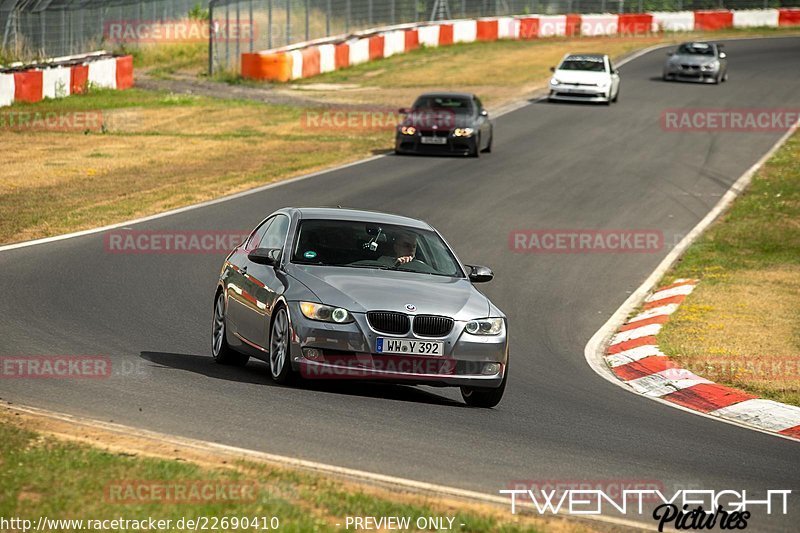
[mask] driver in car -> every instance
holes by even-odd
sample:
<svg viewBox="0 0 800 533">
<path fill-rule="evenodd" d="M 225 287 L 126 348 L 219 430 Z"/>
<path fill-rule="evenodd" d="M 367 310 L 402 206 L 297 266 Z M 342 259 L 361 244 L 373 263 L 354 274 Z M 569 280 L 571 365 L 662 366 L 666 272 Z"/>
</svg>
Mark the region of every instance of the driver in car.
<svg viewBox="0 0 800 533">
<path fill-rule="evenodd" d="M 395 234 L 393 245 L 394 256 L 388 255 L 382 256 L 377 260 L 381 263 L 388 266 L 395 266 L 408 263 L 415 259 L 417 244 L 417 236 L 411 232 L 401 231 Z"/>
</svg>

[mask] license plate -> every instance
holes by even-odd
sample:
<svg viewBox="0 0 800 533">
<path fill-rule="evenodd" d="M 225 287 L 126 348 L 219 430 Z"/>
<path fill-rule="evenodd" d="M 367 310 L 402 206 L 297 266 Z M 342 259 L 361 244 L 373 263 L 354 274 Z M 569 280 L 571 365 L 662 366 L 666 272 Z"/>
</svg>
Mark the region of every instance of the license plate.
<svg viewBox="0 0 800 533">
<path fill-rule="evenodd" d="M 443 355 L 444 343 L 442 342 L 402 339 L 384 338 L 378 337 L 376 343 L 376 353 L 383 353 L 417 355 L 426 355 L 439 356 Z"/>
<path fill-rule="evenodd" d="M 421 136 L 421 144 L 435 144 L 442 145 L 447 143 L 447 137 L 435 137 Z"/>
</svg>

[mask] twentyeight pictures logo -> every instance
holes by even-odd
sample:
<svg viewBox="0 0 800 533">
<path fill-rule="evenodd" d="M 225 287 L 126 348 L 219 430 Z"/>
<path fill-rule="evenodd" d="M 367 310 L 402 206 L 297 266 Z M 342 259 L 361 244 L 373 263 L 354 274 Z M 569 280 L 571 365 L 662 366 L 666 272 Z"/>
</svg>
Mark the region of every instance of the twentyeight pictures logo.
<svg viewBox="0 0 800 533">
<path fill-rule="evenodd" d="M 745 529 L 752 515 L 751 510 L 763 511 L 767 515 L 788 514 L 788 500 L 791 490 L 767 490 L 765 494 L 755 494 L 746 490 L 679 490 L 671 492 L 655 487 L 639 487 L 608 491 L 605 487 L 561 490 L 557 488 L 546 489 L 535 487 L 529 488 L 517 488 L 501 489 L 498 493 L 510 496 L 510 513 L 515 514 L 520 510 L 534 511 L 541 514 L 567 513 L 573 515 L 599 515 L 613 513 L 644 515 L 647 502 L 656 502 L 650 517 L 658 523 L 658 531 L 662 532 L 666 526 L 680 530 L 711 529 L 718 527 L 723 530 Z"/>
</svg>

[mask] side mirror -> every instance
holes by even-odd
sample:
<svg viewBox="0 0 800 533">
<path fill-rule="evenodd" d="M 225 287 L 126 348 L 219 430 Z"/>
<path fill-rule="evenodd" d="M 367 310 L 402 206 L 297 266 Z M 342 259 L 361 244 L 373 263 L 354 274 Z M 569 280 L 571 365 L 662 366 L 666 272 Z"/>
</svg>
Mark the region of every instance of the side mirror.
<svg viewBox="0 0 800 533">
<path fill-rule="evenodd" d="M 254 263 L 272 266 L 277 266 L 279 263 L 281 254 L 281 250 L 277 248 L 256 248 L 248 253 L 248 259 Z"/>
<path fill-rule="evenodd" d="M 725 59 L 727 56 L 728 55 L 724 52 L 720 52 L 719 54 L 719 58 L 721 59 Z"/>
<path fill-rule="evenodd" d="M 551 66 L 550 69 L 551 72 L 555 72 L 556 68 L 553 66 Z"/>
<path fill-rule="evenodd" d="M 487 282 L 492 280 L 494 275 L 491 269 L 487 267 L 478 265 L 465 265 L 470 269 L 469 278 L 471 282 L 476 283 L 480 283 Z"/>
<path fill-rule="evenodd" d="M 618 75 L 619 75 L 619 71 L 618 69 L 614 69 L 613 72 L 613 74 Z"/>
<path fill-rule="evenodd" d="M 397 111 L 401 114 L 408 114 L 411 112 L 409 108 L 408 108 L 402 107 L 404 108 L 401 108 Z"/>
<path fill-rule="evenodd" d="M 488 117 L 488 111 L 484 109 L 482 111 L 481 109 L 480 115 L 484 117 Z"/>
</svg>

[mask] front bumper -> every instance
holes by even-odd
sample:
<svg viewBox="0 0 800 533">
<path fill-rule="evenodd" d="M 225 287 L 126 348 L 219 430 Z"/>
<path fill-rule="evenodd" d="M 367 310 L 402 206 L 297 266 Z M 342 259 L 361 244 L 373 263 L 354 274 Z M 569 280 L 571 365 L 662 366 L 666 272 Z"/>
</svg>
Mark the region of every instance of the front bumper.
<svg viewBox="0 0 800 533">
<path fill-rule="evenodd" d="M 466 386 L 486 388 L 498 388 L 502 382 L 508 359 L 507 329 L 499 336 L 474 336 L 463 332 L 466 321 L 457 321 L 448 336 L 435 338 L 419 337 L 410 332 L 406 335 L 396 336 L 376 332 L 370 326 L 364 313 L 353 313 L 355 321 L 349 324 L 335 324 L 309 320 L 300 311 L 297 302 L 289 303 L 292 327 L 291 356 L 292 368 L 308 379 L 349 379 L 440 386 Z M 415 339 L 422 341 L 440 341 L 444 343 L 444 353 L 440 356 L 400 355 L 375 353 L 377 337 Z"/>
<path fill-rule="evenodd" d="M 683 81 L 692 81 L 708 83 L 713 82 L 718 78 L 721 67 L 717 67 L 710 70 L 704 70 L 701 66 L 693 67 L 684 67 L 680 65 L 669 65 L 663 70 L 664 77 L 670 78 Z"/>
<path fill-rule="evenodd" d="M 584 85 L 578 86 L 566 84 L 561 84 L 554 87 L 551 83 L 549 96 L 549 100 L 570 101 L 597 102 L 608 102 L 610 98 L 610 87 L 603 88 Z"/>
<path fill-rule="evenodd" d="M 468 155 L 476 151 L 477 136 L 474 134 L 469 137 L 456 137 L 451 134 L 447 135 L 445 144 L 424 144 L 421 140 L 422 135 L 418 133 L 414 135 L 404 135 L 399 133 L 396 135 L 395 150 L 398 153 L 439 154 Z"/>
</svg>

